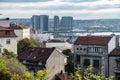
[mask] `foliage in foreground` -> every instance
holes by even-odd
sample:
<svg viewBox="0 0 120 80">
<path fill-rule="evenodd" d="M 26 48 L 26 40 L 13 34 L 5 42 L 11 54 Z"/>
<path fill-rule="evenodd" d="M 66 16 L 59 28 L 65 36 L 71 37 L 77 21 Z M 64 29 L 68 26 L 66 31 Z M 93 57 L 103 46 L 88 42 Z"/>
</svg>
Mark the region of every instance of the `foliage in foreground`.
<svg viewBox="0 0 120 80">
<path fill-rule="evenodd" d="M 7 55 L 3 54 L 5 55 L 0 55 L 0 80 L 47 80 L 47 75 L 46 77 L 47 73 L 46 72 L 48 71 L 44 70 L 41 70 L 37 72 L 36 76 L 34 76 L 29 72 L 27 71 L 26 67 L 19 62 L 16 58 L 12 57 L 7 57 L 10 55 Z"/>
<path fill-rule="evenodd" d="M 91 72 L 91 71 L 93 67 L 90 65 L 89 67 L 85 69 L 83 76 L 81 74 L 81 69 L 80 68 L 76 68 L 76 72 L 73 74 L 72 72 L 71 75 L 70 75 L 73 80 L 92 80 L 90 79 L 97 80 L 113 80 L 113 76 L 107 77 L 106 77 L 101 73 L 95 74 Z"/>
</svg>

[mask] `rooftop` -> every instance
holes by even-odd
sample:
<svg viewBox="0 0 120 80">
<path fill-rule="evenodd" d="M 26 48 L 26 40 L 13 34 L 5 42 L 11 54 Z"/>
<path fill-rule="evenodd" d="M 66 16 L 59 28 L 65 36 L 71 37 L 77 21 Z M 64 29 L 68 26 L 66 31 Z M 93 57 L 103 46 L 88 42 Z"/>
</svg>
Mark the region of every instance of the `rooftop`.
<svg viewBox="0 0 120 80">
<path fill-rule="evenodd" d="M 10 29 L 9 29 L 6 27 L 4 27 L 0 26 L 0 37 L 17 37 L 15 33 L 14 34 L 14 30 Z"/>
<path fill-rule="evenodd" d="M 48 40 L 48 43 L 55 43 L 53 42 L 58 43 L 62 43 L 66 42 L 61 40 L 55 39 L 52 39 Z"/>
<path fill-rule="evenodd" d="M 111 36 L 79 36 L 74 43 L 76 45 L 99 45 L 106 46 L 110 40 L 111 38 Z"/>
<path fill-rule="evenodd" d="M 120 56 L 120 47 L 118 47 L 114 49 L 109 55 L 112 56 Z"/>
<path fill-rule="evenodd" d="M 28 29 L 28 27 L 23 25 L 11 24 L 9 28 L 12 29 Z"/>
<path fill-rule="evenodd" d="M 42 62 L 40 63 L 45 64 L 47 60 L 54 50 L 56 48 L 48 48 L 34 47 L 30 47 L 27 49 L 22 53 L 18 55 L 18 59 L 21 61 L 27 60 L 25 61 L 29 62 L 33 62 L 31 63 L 38 62 Z"/>
</svg>

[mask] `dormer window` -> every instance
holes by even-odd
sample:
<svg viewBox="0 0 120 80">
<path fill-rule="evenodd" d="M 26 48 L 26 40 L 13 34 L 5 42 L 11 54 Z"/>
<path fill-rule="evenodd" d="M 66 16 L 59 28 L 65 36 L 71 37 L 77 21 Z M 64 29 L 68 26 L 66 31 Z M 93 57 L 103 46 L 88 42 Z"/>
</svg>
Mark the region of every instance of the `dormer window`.
<svg viewBox="0 0 120 80">
<path fill-rule="evenodd" d="M 6 31 L 6 33 L 4 33 L 8 36 L 10 36 L 10 31 Z"/>
</svg>

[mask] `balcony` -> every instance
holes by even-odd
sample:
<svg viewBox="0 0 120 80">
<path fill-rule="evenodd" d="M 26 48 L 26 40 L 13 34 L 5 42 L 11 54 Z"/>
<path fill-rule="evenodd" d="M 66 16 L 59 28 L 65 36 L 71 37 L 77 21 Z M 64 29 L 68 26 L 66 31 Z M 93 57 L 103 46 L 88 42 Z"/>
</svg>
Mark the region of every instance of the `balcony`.
<svg viewBox="0 0 120 80">
<path fill-rule="evenodd" d="M 120 73 L 120 67 L 115 67 L 114 70 L 115 73 Z"/>
</svg>

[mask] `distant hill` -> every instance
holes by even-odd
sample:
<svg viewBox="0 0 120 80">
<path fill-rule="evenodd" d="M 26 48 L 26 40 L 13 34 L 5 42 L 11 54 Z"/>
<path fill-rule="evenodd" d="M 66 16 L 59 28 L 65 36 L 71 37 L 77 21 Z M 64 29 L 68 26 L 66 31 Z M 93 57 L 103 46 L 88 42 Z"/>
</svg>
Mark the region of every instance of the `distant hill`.
<svg viewBox="0 0 120 80">
<path fill-rule="evenodd" d="M 97 31 L 95 30 L 100 31 L 120 31 L 120 19 L 95 19 L 91 20 L 74 20 L 74 28 L 85 30 L 86 30 Z"/>
<path fill-rule="evenodd" d="M 10 19 L 10 22 L 13 23 L 23 25 L 30 27 L 32 27 L 31 24 L 32 26 L 31 20 L 28 18 L 16 18 L 14 19 Z"/>
<path fill-rule="evenodd" d="M 78 29 L 86 31 L 88 30 L 93 31 L 114 31 L 115 32 L 120 31 L 120 19 L 94 19 L 90 20 L 74 20 L 73 24 L 74 22 L 73 29 Z M 15 19 L 10 19 L 11 22 L 14 23 L 23 25 L 28 26 L 32 28 L 32 23 L 30 18 L 17 18 Z M 53 24 L 52 22 L 51 24 Z"/>
</svg>

